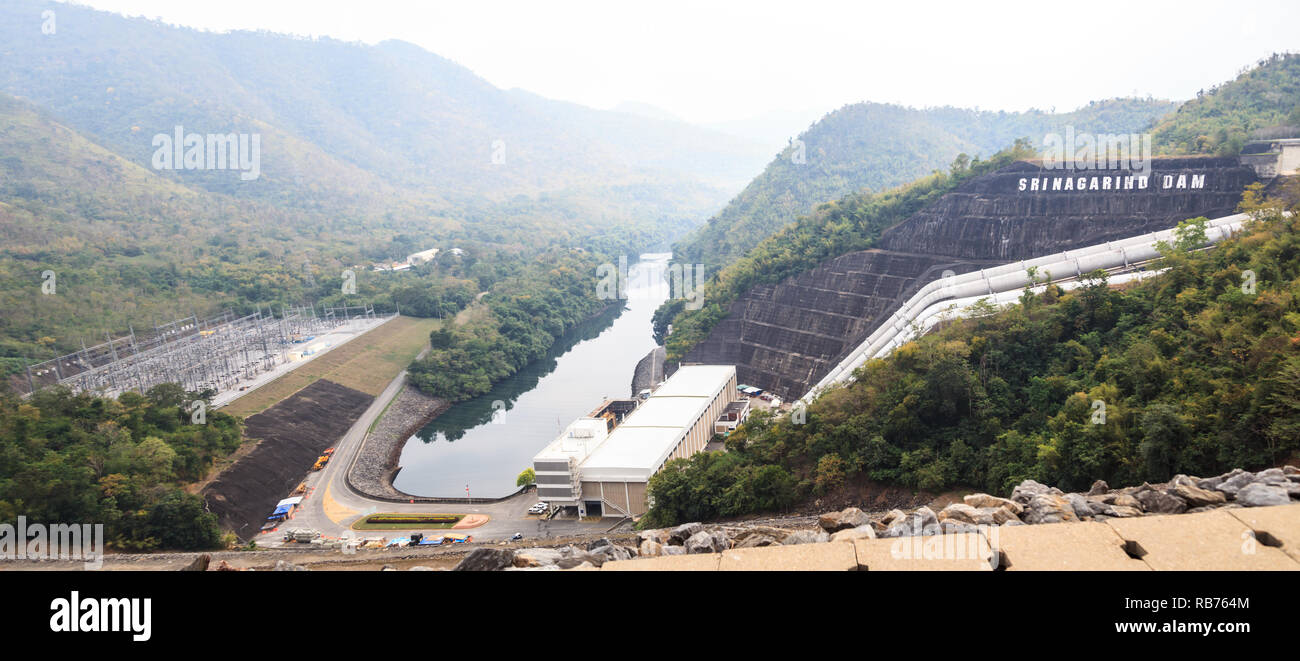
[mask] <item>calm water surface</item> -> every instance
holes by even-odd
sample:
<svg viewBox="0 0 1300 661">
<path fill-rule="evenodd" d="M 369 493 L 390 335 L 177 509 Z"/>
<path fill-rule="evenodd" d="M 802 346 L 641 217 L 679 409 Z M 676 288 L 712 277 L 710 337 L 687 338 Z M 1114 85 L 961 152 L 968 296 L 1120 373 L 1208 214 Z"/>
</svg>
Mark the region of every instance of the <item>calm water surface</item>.
<svg viewBox="0 0 1300 661">
<path fill-rule="evenodd" d="M 663 282 L 667 254 L 646 254 L 629 271 L 628 300 L 579 326 L 557 342 L 548 356 L 531 364 L 484 395 L 455 405 L 408 439 L 400 458 L 401 469 L 394 482 L 397 489 L 414 495 L 440 497 L 465 497 L 467 485 L 472 497 L 494 498 L 513 493 L 518 473 L 531 466 L 532 457 L 574 419 L 590 412 L 605 398 L 628 398 L 635 364 L 654 347 L 651 322 L 653 312 L 668 295 Z"/>
</svg>

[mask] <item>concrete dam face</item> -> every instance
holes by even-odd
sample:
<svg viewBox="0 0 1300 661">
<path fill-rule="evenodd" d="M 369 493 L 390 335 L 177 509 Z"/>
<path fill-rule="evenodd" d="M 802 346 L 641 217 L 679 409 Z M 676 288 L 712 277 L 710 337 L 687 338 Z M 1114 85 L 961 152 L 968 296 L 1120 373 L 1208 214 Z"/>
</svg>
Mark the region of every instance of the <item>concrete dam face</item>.
<svg viewBox="0 0 1300 661">
<path fill-rule="evenodd" d="M 686 356 L 684 363 L 736 364 L 738 381 L 772 391 L 789 402 L 801 396 L 922 286 L 950 271 L 956 274 L 1166 229 L 1194 216 L 1217 217 L 1234 213 L 1245 186 L 1258 181 L 1254 170 L 1233 158 L 1156 159 L 1147 173 L 1118 170 L 1059 170 L 1021 162 L 969 181 L 883 233 L 875 248 L 830 258 L 813 269 L 775 284 L 757 285 L 733 303 L 726 318 Z"/>
</svg>

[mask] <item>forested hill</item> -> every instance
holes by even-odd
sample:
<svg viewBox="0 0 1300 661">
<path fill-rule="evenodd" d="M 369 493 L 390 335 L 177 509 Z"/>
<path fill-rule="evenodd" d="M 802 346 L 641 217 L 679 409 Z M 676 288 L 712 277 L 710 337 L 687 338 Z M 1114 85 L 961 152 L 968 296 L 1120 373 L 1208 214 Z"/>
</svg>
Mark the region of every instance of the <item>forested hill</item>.
<svg viewBox="0 0 1300 661">
<path fill-rule="evenodd" d="M 1292 179 L 1277 202 L 1261 203 L 1257 183 L 1242 204 L 1258 218 L 1248 231 L 1209 250 L 1193 251 L 1197 224 L 1187 224 L 1175 246 L 1166 246 L 1161 266 L 1169 271 L 1130 287 L 1111 288 L 1100 274 L 1092 274 L 1086 287 L 1066 293 L 1053 286 L 997 313 L 957 322 L 863 365 L 852 384 L 828 390 L 808 407 L 803 425 L 757 413 L 727 440 L 727 453 L 704 453 L 671 462 L 649 482 L 655 505 L 649 517 L 656 525 L 786 508 L 801 498 L 831 493 L 846 483 L 869 480 L 938 492 L 958 486 L 1003 493 L 1025 478 L 1059 485 L 1068 490 L 1086 489 L 1097 478 L 1118 486 L 1165 481 L 1177 474 L 1214 474 L 1240 465 L 1252 470 L 1294 461 L 1300 453 L 1300 183 Z"/>
<path fill-rule="evenodd" d="M 959 154 L 988 156 L 1024 136 L 1036 141 L 1049 132 L 1062 132 L 1068 124 L 1080 132 L 1123 133 L 1139 131 L 1177 106 L 1172 102 L 1147 99 L 1115 99 L 1093 103 L 1069 113 L 980 111 L 947 107 L 919 109 L 876 103 L 862 103 L 846 106 L 825 116 L 798 137 L 803 144 L 792 143 L 772 160 L 764 171 L 708 223 L 673 246 L 675 261 L 705 264 L 711 273 L 739 257 L 784 226 L 810 212 L 817 205 L 866 188 L 877 192 L 910 182 L 937 169 L 946 169 Z"/>
<path fill-rule="evenodd" d="M 54 2 L 10 0 L 0 5 L 0 91 L 31 100 L 71 127 L 135 163 L 149 165 L 155 134 L 171 134 L 177 125 L 198 133 L 259 133 L 262 137 L 262 177 L 245 183 L 223 171 L 167 173 L 205 189 L 302 207 L 314 207 L 317 195 L 330 191 L 363 196 L 391 196 L 385 185 L 417 198 L 469 203 L 482 194 L 502 201 L 518 194 L 578 197 L 571 210 L 586 211 L 582 201 L 612 202 L 614 206 L 647 199 L 656 204 L 651 213 L 710 213 L 763 166 L 764 150 L 734 137 L 681 123 L 594 110 L 495 87 L 466 68 L 409 43 L 393 41 L 373 45 L 254 32 L 211 33 Z M 45 9 L 55 12 L 52 30 L 43 30 Z"/>
<path fill-rule="evenodd" d="M 1181 105 L 1178 110 L 1162 120 L 1154 130 L 1153 140 L 1157 153 L 1236 155 L 1251 138 L 1300 137 L 1300 54 L 1274 54 L 1241 73 L 1237 78 L 1223 83 L 1207 91 L 1198 92 L 1197 97 Z"/>
</svg>

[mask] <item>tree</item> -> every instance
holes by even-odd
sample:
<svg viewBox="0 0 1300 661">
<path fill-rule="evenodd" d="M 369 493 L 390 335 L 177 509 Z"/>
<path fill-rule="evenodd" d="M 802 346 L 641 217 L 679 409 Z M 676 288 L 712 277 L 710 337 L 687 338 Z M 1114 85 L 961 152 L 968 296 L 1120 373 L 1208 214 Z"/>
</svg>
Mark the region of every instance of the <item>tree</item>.
<svg viewBox="0 0 1300 661">
<path fill-rule="evenodd" d="M 536 477 L 534 468 L 530 467 L 523 470 L 517 477 L 516 486 L 525 487 L 533 485 L 536 481 Z"/>
</svg>

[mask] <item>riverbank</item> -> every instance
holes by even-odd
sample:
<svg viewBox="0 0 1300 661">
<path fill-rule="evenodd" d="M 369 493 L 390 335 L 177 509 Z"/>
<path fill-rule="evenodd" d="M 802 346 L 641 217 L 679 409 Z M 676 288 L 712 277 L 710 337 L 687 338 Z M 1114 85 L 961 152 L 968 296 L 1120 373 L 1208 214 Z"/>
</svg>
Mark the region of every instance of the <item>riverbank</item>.
<svg viewBox="0 0 1300 661">
<path fill-rule="evenodd" d="M 407 440 L 421 428 L 452 406 L 447 400 L 430 396 L 408 385 L 392 401 L 363 440 L 346 477 L 349 486 L 360 494 L 376 499 L 398 502 L 405 502 L 418 498 L 400 491 L 393 486 L 393 479 L 401 468 L 398 464 L 402 450 Z"/>
</svg>

